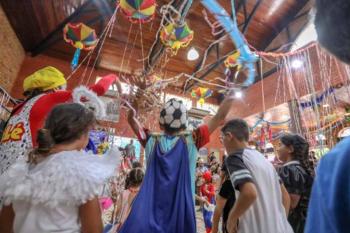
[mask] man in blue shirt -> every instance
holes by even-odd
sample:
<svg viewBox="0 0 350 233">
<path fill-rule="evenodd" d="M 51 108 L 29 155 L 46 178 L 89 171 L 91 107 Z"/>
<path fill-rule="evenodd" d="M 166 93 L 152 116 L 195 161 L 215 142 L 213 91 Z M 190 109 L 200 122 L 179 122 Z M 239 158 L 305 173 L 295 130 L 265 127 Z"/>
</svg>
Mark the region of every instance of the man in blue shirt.
<svg viewBox="0 0 350 233">
<path fill-rule="evenodd" d="M 314 183 L 309 206 L 305 233 L 346 233 L 350 232 L 350 136 L 342 141 L 326 155 L 320 161 Z M 346 63 L 350 64 L 350 0 L 316 0 L 317 12 L 315 22 L 318 38 L 321 44 L 339 59 Z"/>
</svg>

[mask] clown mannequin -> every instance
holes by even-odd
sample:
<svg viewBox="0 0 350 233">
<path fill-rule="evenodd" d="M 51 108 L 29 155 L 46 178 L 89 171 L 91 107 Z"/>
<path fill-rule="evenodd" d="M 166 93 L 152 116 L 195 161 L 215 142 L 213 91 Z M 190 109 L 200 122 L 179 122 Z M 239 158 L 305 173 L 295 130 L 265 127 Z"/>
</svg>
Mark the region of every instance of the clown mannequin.
<svg viewBox="0 0 350 233">
<path fill-rule="evenodd" d="M 147 161 L 147 168 L 144 180 L 139 193 L 134 202 L 129 215 L 119 233 L 125 233 L 129 232 L 138 233 L 149 233 L 153 232 L 166 233 L 175 233 L 179 232 L 196 233 L 196 227 L 194 206 L 195 172 L 197 149 L 202 147 L 209 142 L 209 136 L 224 120 L 230 108 L 233 101 L 231 98 L 227 98 L 222 103 L 216 115 L 206 124 L 201 126 L 193 131 L 186 131 L 187 114 L 186 108 L 181 101 L 174 99 L 168 101 L 161 112 L 161 116 L 159 120 L 160 126 L 163 132 L 159 134 L 151 133 L 147 130 L 140 128 L 135 117 L 134 111 L 129 111 L 128 121 L 141 143 L 145 148 L 145 153 Z M 168 124 L 166 120 L 174 116 L 167 111 L 172 107 L 181 110 L 181 116 L 176 116 L 181 119 L 181 124 Z M 134 108 L 138 111 L 137 101 L 134 101 Z"/>
<path fill-rule="evenodd" d="M 75 91 L 65 91 L 66 81 L 63 74 L 60 71 L 53 67 L 49 66 L 39 70 L 27 77 L 24 81 L 23 87 L 24 89 L 24 95 L 27 97 L 25 101 L 14 108 L 8 121 L 1 140 L 0 151 L 0 175 L 1 175 L 20 158 L 26 158 L 28 151 L 37 146 L 36 141 L 37 131 L 42 128 L 44 122 L 47 115 L 51 110 L 55 106 L 62 103 L 72 102 L 74 97 Z M 82 87 L 76 89 L 81 93 L 86 93 L 89 97 L 94 96 L 98 99 L 96 95 L 103 95 L 112 83 L 116 82 L 117 78 L 115 75 L 109 75 L 104 77 L 96 84 L 90 87 L 89 89 Z M 0 201 L 0 210 L 1 208 L 1 199 Z"/>
</svg>

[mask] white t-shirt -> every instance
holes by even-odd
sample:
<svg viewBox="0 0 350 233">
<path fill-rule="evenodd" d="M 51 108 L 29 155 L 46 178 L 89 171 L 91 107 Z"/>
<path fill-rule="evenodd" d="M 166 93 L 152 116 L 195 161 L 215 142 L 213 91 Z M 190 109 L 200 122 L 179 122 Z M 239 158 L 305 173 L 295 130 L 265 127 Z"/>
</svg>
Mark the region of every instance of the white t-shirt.
<svg viewBox="0 0 350 233">
<path fill-rule="evenodd" d="M 262 154 L 255 150 L 247 149 L 235 152 L 226 158 L 226 166 L 230 174 L 230 178 L 235 190 L 237 201 L 239 196 L 239 186 L 247 182 L 252 182 L 255 184 L 257 192 L 257 199 L 247 211 L 243 214 L 239 220 L 238 233 L 293 233 L 293 230 L 288 222 L 282 202 L 282 195 L 278 175 L 272 164 L 264 158 Z"/>
<path fill-rule="evenodd" d="M 24 161 L 20 161 L 14 165 L 5 173 L 0 178 L 0 195 L 4 197 L 5 205 L 12 204 L 15 213 L 14 228 L 14 233 L 47 233 L 51 232 L 66 233 L 76 233 L 80 232 L 79 212 L 79 206 L 87 201 L 92 199 L 100 194 L 101 188 L 108 178 L 116 174 L 119 161 L 119 151 L 114 149 L 102 157 L 89 154 L 83 151 L 66 151 L 51 155 L 43 161 L 34 166 L 30 165 Z"/>
</svg>

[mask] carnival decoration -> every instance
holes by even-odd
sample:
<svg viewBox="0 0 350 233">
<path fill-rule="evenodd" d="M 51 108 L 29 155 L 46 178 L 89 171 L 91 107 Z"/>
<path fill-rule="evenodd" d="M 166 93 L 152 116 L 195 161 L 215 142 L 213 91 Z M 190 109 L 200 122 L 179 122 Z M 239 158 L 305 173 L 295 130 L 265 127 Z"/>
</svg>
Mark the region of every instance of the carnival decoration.
<svg viewBox="0 0 350 233">
<path fill-rule="evenodd" d="M 331 87 L 320 95 L 315 97 L 314 100 L 302 102 L 300 103 L 300 107 L 303 109 L 316 106 L 321 104 L 329 95 L 334 94 L 335 89 Z"/>
<path fill-rule="evenodd" d="M 160 90 L 162 87 L 162 80 L 158 75 L 154 74 L 153 74 L 151 75 L 150 75 L 146 81 L 147 85 L 147 86 L 151 87 L 148 89 L 153 90 Z"/>
<path fill-rule="evenodd" d="M 99 154 L 99 155 L 103 154 L 108 150 L 109 146 L 109 144 L 107 140 L 108 136 L 106 132 L 105 131 L 95 130 L 91 130 L 89 133 L 89 142 L 87 147 L 86 148 L 87 151 L 91 151 L 95 154 Z"/>
<path fill-rule="evenodd" d="M 205 99 L 211 96 L 213 92 L 213 91 L 208 88 L 198 87 L 194 89 L 193 89 L 191 93 L 192 97 L 196 98 L 201 105 L 203 105 L 205 103 Z"/>
<path fill-rule="evenodd" d="M 77 66 L 79 61 L 79 59 L 81 50 L 90 50 L 94 49 L 98 42 L 98 40 L 94 29 L 91 28 L 82 23 L 72 24 L 74 23 L 69 23 L 64 27 L 63 32 L 64 40 L 71 45 L 76 48 L 71 65 L 73 71 Z"/>
<path fill-rule="evenodd" d="M 170 99 L 165 105 L 161 112 L 160 113 L 160 117 L 159 122 L 161 126 L 167 126 L 174 129 L 179 129 L 186 128 L 188 119 L 186 106 L 181 102 L 183 101 L 179 101 L 175 99 Z"/>
<path fill-rule="evenodd" d="M 100 98 L 93 92 L 86 87 L 84 86 L 79 86 L 73 90 L 72 97 L 73 95 L 73 102 L 81 104 L 90 109 L 93 110 L 97 119 L 103 119 L 106 115 L 106 107 L 104 102 L 102 102 Z"/>
<path fill-rule="evenodd" d="M 156 1 L 154 0 L 120 0 L 119 3 L 119 8 L 120 6 L 122 12 L 130 22 L 135 23 L 145 23 L 150 21 L 154 18 L 156 10 Z"/>
<path fill-rule="evenodd" d="M 224 8 L 218 4 L 216 0 L 201 0 L 202 4 L 209 10 L 210 10 L 217 19 L 221 24 L 222 26 L 230 36 L 240 54 L 237 60 L 237 64 L 243 69 L 247 69 L 247 78 L 242 85 L 247 86 L 251 85 L 254 81 L 255 75 L 255 71 L 254 64 L 258 59 L 257 55 L 251 52 L 248 46 L 240 32 L 235 17 L 235 10 L 233 6 L 232 11 L 234 15 L 234 19 L 233 21 Z"/>
<path fill-rule="evenodd" d="M 169 47 L 173 55 L 176 55 L 178 51 L 181 47 L 187 47 L 193 39 L 194 33 L 189 27 L 186 22 L 185 24 L 179 25 L 172 23 L 171 23 L 164 27 L 160 33 L 160 38 L 162 42 L 165 46 Z"/>
<path fill-rule="evenodd" d="M 240 52 L 238 51 L 237 51 L 233 53 L 227 57 L 224 63 L 226 67 L 226 68 L 230 68 L 237 67 L 239 70 L 241 67 L 241 66 L 238 62 L 238 60 L 240 56 Z"/>
</svg>

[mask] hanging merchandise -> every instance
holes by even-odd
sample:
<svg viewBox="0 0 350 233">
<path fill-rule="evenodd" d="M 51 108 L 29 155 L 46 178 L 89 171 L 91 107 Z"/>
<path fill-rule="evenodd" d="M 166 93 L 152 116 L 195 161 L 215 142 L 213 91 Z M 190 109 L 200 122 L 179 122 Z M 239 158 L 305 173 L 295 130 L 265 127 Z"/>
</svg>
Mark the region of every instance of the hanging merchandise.
<svg viewBox="0 0 350 233">
<path fill-rule="evenodd" d="M 202 106 L 205 102 L 205 99 L 211 96 L 213 92 L 213 91 L 207 88 L 200 87 L 196 87 L 198 88 L 193 89 L 191 93 L 192 97 L 196 98 Z"/>
<path fill-rule="evenodd" d="M 90 50 L 94 49 L 98 42 L 98 40 L 94 29 L 91 28 L 82 23 L 72 24 L 74 23 L 69 23 L 64 27 L 63 32 L 64 40 L 68 43 L 69 43 L 74 47 L 76 48 L 73 59 L 71 63 L 72 70 L 74 70 L 77 66 L 79 62 L 80 52 L 82 50 Z"/>
<path fill-rule="evenodd" d="M 160 38 L 163 44 L 171 49 L 172 55 L 176 55 L 178 51 L 181 47 L 186 47 L 189 45 L 193 38 L 194 33 L 185 22 L 183 25 L 178 25 L 171 23 L 166 26 L 163 29 L 160 33 Z"/>
<path fill-rule="evenodd" d="M 145 23 L 150 21 L 154 18 L 156 10 L 156 1 L 154 0 L 119 0 L 119 5 L 123 13 L 130 22 L 135 23 Z"/>
<path fill-rule="evenodd" d="M 224 29 L 228 32 L 231 38 L 239 52 L 240 53 L 236 63 L 244 69 L 248 71 L 247 74 L 247 79 L 244 81 L 243 86 L 248 86 L 254 83 L 255 75 L 255 70 L 254 65 L 258 58 L 256 54 L 252 53 L 249 47 L 241 33 L 238 27 L 235 14 L 234 3 L 232 8 L 233 20 L 228 14 L 224 8 L 218 4 L 216 0 L 201 0 L 202 4 L 209 10 L 210 10 L 217 19 L 221 24 Z"/>
</svg>

